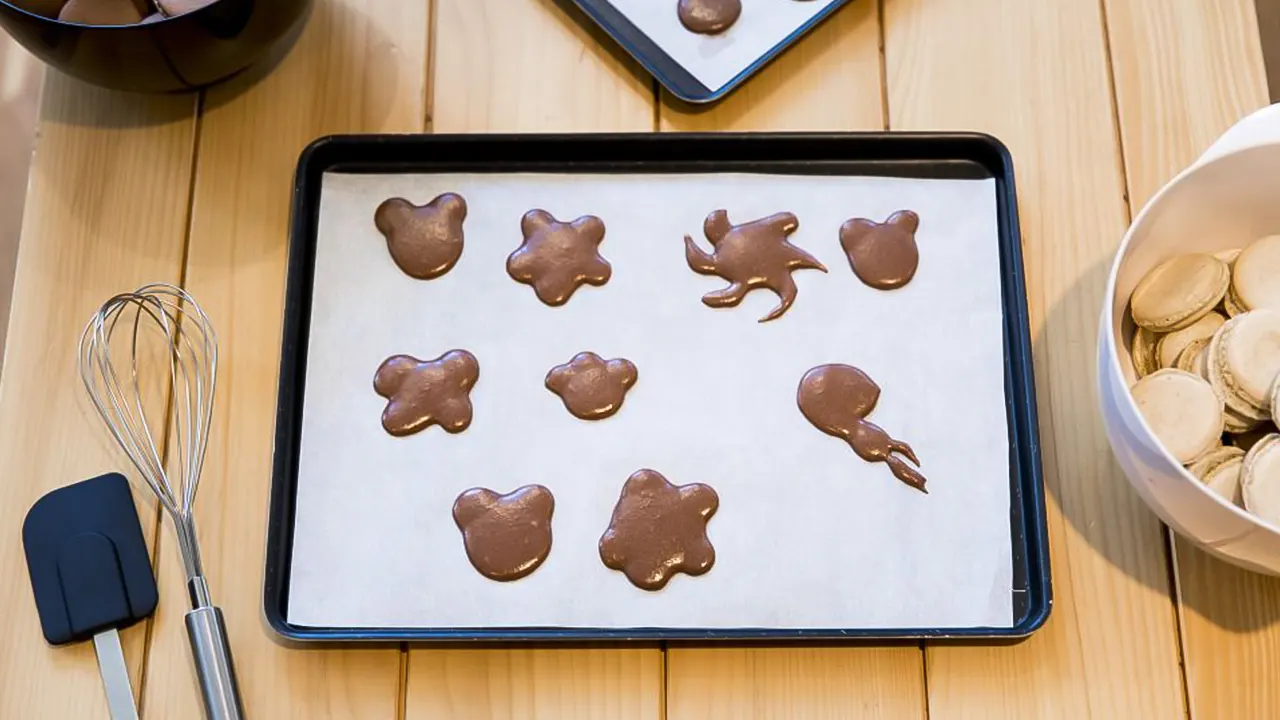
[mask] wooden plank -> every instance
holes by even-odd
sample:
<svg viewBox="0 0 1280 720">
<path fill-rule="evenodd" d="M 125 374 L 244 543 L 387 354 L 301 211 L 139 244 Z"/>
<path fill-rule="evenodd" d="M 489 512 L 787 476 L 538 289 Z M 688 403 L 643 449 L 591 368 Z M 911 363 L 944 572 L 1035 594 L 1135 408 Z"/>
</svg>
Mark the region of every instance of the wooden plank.
<svg viewBox="0 0 1280 720">
<path fill-rule="evenodd" d="M 40 90 L 44 74 L 43 65 L 8 36 L 0 35 L 0 368 L 2 363 L 22 219 L 39 106 Z"/>
<path fill-rule="evenodd" d="M 215 419 L 197 506 L 198 532 L 214 601 L 225 610 L 247 715 L 266 718 L 394 718 L 399 707 L 400 655 L 398 649 L 288 649 L 277 643 L 262 621 L 262 574 L 285 273 L 287 230 L 294 167 L 300 150 L 315 137 L 336 132 L 421 132 L 425 122 L 428 9 L 424 2 L 387 3 L 381 0 L 325 0 L 317 4 L 301 39 L 279 66 L 255 84 L 250 77 L 208 90 L 202 114 L 185 284 L 215 322 L 222 350 Z M 162 601 L 148 666 L 144 712 L 152 718 L 193 718 L 201 716 L 182 619 L 187 606 L 175 542 L 166 531 L 160 550 Z"/>
<path fill-rule="evenodd" d="M 1106 5 L 1120 130 L 1124 145 L 1131 210 L 1135 214 L 1166 181 L 1189 164 L 1240 117 L 1269 102 L 1258 20 L 1277 5 L 1271 0 L 1260 0 L 1256 16 L 1253 0 L 1222 0 L 1211 5 L 1193 0 L 1108 0 Z M 1237 569 L 1209 556 L 1184 540 L 1175 540 L 1188 697 L 1193 718 L 1259 718 L 1280 716 L 1280 691 L 1272 680 L 1280 669 L 1280 580 Z"/>
<path fill-rule="evenodd" d="M 124 470 L 127 463 L 84 396 L 76 367 L 80 329 L 102 302 L 115 293 L 149 281 L 176 281 L 180 274 L 191 168 L 195 101 L 191 96 L 147 98 L 93 89 L 55 72 L 47 73 L 18 258 L 7 353 L 0 388 L 0 563 L 6 581 L 0 595 L 8 626 L 0 641 L 0 717 L 27 718 L 107 717 L 106 703 L 91 644 L 49 649 L 43 641 L 27 575 L 19 530 L 25 512 L 38 497 L 53 488 L 111 471 Z M 137 693 L 148 624 L 143 623 L 123 633 L 125 652 Z M 143 487 L 135 490 L 148 538 L 154 526 L 154 505 Z"/>
<path fill-rule="evenodd" d="M 437 0 L 434 28 L 433 129 L 437 132 L 532 132 L 647 131 L 653 128 L 653 94 L 649 80 L 634 66 L 610 53 L 611 41 L 587 30 L 581 16 L 550 0 L 510 0 L 500 3 L 479 3 L 472 0 Z M 658 718 L 662 713 L 663 653 L 652 645 L 623 648 L 521 649 L 414 649 L 408 653 L 406 719 L 543 717 L 548 718 Z"/>
<path fill-rule="evenodd" d="M 1109 452 L 1092 391 L 1098 307 L 1112 255 L 1128 223 L 1100 5 L 1066 0 L 1009 3 L 1003 0 L 892 0 L 884 8 L 890 124 L 896 129 L 971 129 L 991 132 L 1010 146 L 1016 164 L 1035 356 L 1056 602 L 1050 623 L 1025 643 L 1012 647 L 929 646 L 926 662 L 930 717 L 1173 718 L 1184 713 L 1176 633 L 1161 526 L 1128 486 Z"/>
<path fill-rule="evenodd" d="M 725 648 L 682 646 L 668 648 L 668 718 L 895 718 L 925 716 L 922 654 L 916 645 L 886 647 L 854 646 L 845 647 Z M 882 84 L 877 2 L 863 1 L 850 4 L 712 110 L 701 110 L 668 102 L 660 110 L 662 130 L 874 130 L 883 129 Z"/>
</svg>

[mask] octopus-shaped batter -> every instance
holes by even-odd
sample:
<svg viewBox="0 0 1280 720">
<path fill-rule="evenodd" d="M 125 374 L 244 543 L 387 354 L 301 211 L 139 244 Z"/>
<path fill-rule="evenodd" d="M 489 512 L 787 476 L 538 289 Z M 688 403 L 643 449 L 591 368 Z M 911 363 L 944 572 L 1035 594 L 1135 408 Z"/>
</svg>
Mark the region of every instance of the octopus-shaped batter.
<svg viewBox="0 0 1280 720">
<path fill-rule="evenodd" d="M 722 277 L 731 283 L 727 288 L 707 293 L 702 299 L 704 304 L 713 308 L 737 306 L 749 291 L 759 288 L 767 288 L 779 296 L 781 303 L 759 322 L 765 322 L 775 319 L 787 311 L 796 298 L 797 288 L 791 273 L 799 269 L 814 269 L 827 272 L 825 266 L 806 252 L 789 243 L 787 237 L 798 228 L 798 219 L 790 212 L 779 213 L 741 225 L 732 226 L 725 210 L 715 210 L 704 220 L 704 234 L 713 247 L 714 253 L 709 255 L 700 249 L 690 235 L 685 236 L 686 258 L 690 268 L 696 273 Z"/>
<path fill-rule="evenodd" d="M 859 457 L 868 462 L 885 462 L 898 480 L 926 494 L 926 478 L 894 453 L 902 454 L 916 466 L 920 464 L 911 447 L 904 442 L 892 438 L 881 428 L 865 419 L 876 407 L 880 393 L 878 385 L 860 369 L 844 364 L 828 364 L 811 369 L 802 377 L 797 394 L 797 402 L 802 413 L 815 427 L 827 434 L 845 440 Z"/>
</svg>

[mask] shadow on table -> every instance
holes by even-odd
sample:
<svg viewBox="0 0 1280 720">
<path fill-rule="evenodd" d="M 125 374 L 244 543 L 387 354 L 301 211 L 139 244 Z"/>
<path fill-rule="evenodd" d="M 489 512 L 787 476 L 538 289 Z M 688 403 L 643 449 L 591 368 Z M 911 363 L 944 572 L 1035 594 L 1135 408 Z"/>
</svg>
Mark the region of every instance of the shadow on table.
<svg viewBox="0 0 1280 720">
<path fill-rule="evenodd" d="M 1045 484 L 1051 505 L 1055 500 L 1069 528 L 1117 569 L 1150 589 L 1173 598 L 1175 594 L 1173 571 L 1177 571 L 1184 609 L 1232 631 L 1248 632 L 1280 623 L 1280 580 L 1239 569 L 1208 555 L 1184 539 L 1177 539 L 1178 567 L 1174 569 L 1168 531 L 1131 486 L 1111 452 L 1102 423 L 1096 388 L 1096 348 L 1097 324 L 1111 263 L 1110 258 L 1088 269 L 1050 309 L 1033 342 Z M 1064 538 L 1059 534 L 1051 540 L 1058 547 L 1052 571 L 1058 583 L 1068 571 L 1061 548 Z M 1076 584 L 1093 579 L 1076 575 Z"/>
</svg>

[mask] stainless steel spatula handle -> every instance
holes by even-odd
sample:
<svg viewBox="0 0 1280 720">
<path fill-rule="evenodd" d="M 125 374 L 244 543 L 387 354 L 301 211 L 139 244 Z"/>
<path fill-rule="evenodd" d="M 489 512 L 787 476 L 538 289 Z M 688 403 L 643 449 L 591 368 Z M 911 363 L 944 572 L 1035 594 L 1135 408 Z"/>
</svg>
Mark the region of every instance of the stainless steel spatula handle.
<svg viewBox="0 0 1280 720">
<path fill-rule="evenodd" d="M 207 718 L 211 720 L 242 720 L 244 715 L 222 612 L 217 606 L 205 606 L 188 612 L 185 616 L 185 622 Z"/>
</svg>

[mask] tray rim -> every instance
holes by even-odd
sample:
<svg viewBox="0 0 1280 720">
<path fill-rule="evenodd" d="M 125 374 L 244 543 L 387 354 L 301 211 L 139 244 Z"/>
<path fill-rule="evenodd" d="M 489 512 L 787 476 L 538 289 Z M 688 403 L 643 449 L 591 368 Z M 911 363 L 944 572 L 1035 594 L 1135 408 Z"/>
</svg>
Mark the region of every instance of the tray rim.
<svg viewBox="0 0 1280 720">
<path fill-rule="evenodd" d="M 598 27 L 678 100 L 694 105 L 707 105 L 719 102 L 837 11 L 853 0 L 834 0 L 826 7 L 749 64 L 721 87 L 713 90 L 694 77 L 684 66 L 677 62 L 623 13 L 614 6 L 611 0 L 573 0 L 574 4 Z"/>
<path fill-rule="evenodd" d="M 1012 159 L 1009 149 L 992 135 L 971 132 L 779 132 L 775 133 L 658 133 L 437 135 L 331 135 L 316 139 L 302 151 L 297 166 L 292 197 L 263 588 L 263 612 L 268 625 L 282 640 L 306 644 L 334 642 L 556 643 L 594 641 L 719 641 L 742 642 L 945 640 L 1019 640 L 1044 625 L 1053 607 L 1044 492 L 1029 321 Z M 1011 627 L 918 628 L 706 629 L 645 627 L 621 628 L 504 627 L 500 628 L 333 628 L 297 626 L 286 621 L 296 495 L 297 466 L 319 194 L 324 172 L 340 168 L 353 172 L 406 172 L 396 166 L 419 168 L 434 163 L 476 172 L 494 164 L 493 173 L 528 172 L 530 164 L 554 166 L 543 172 L 568 172 L 575 161 L 563 159 L 565 143 L 575 145 L 590 158 L 572 171 L 625 172 L 623 166 L 661 173 L 648 165 L 712 163 L 723 168 L 687 170 L 696 172 L 784 172 L 819 167 L 824 163 L 853 164 L 897 163 L 896 177 L 938 177 L 940 173 L 910 173 L 914 162 L 979 164 L 996 183 L 1004 315 L 1006 403 L 1010 439 L 1011 523 L 1015 579 L 1025 573 L 1026 614 Z M 496 152 L 501 159 L 433 159 L 430 152 L 443 150 Z M 347 155 L 375 152 L 388 157 L 378 161 L 342 161 Z M 600 153 L 631 148 L 637 159 L 614 159 Z M 658 148 L 683 160 L 664 159 L 652 151 Z M 754 150 L 754 159 L 737 156 Z"/>
</svg>

